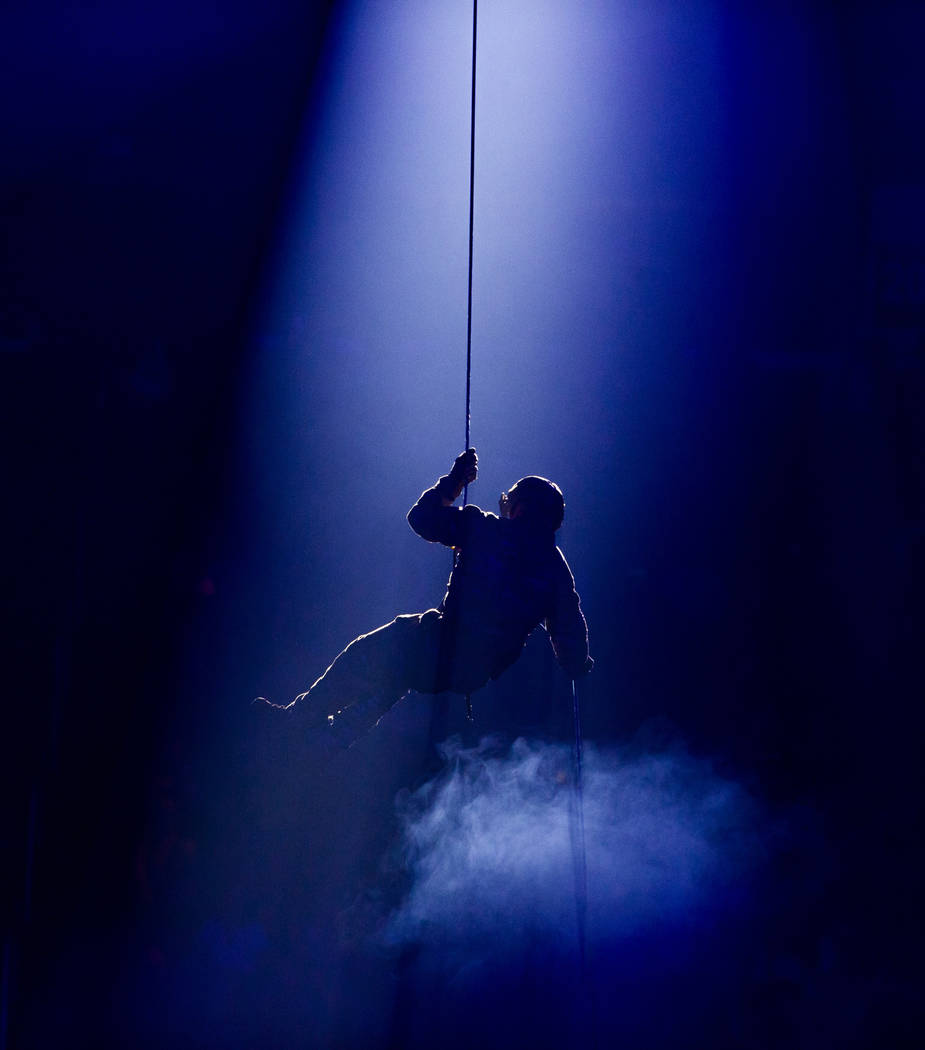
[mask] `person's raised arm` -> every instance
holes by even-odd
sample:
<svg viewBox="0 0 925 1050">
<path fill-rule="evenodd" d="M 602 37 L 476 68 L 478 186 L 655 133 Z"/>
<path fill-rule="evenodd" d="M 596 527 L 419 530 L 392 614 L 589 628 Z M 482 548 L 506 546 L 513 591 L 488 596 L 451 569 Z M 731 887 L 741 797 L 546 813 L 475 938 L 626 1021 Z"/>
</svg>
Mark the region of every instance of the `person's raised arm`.
<svg viewBox="0 0 925 1050">
<path fill-rule="evenodd" d="M 460 540 L 462 511 L 453 505 L 466 485 L 476 480 L 478 473 L 478 458 L 475 448 L 471 448 L 458 455 L 449 473 L 441 477 L 434 486 L 424 491 L 407 515 L 411 528 L 421 537 L 431 542 L 439 542 L 449 546 L 457 546 Z"/>
</svg>

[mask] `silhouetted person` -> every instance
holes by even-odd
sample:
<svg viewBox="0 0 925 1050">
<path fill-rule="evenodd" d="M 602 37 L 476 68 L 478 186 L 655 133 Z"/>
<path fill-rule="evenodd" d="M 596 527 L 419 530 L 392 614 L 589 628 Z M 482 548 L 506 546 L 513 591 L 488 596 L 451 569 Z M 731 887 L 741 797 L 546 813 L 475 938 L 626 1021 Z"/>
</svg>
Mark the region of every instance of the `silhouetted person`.
<svg viewBox="0 0 925 1050">
<path fill-rule="evenodd" d="M 450 472 L 424 492 L 408 513 L 409 524 L 420 537 L 454 548 L 458 555 L 441 606 L 423 613 L 404 615 L 350 643 L 311 688 L 281 710 L 305 727 L 326 726 L 333 747 L 347 747 L 407 692 L 472 694 L 516 661 L 531 630 L 544 621 L 558 662 L 572 679 L 591 670 L 586 623 L 570 570 L 554 539 L 564 517 L 564 499 L 558 486 L 543 478 L 528 475 L 500 497 L 500 517 L 472 505 L 461 508 L 454 506 L 465 485 L 475 481 L 479 470 L 474 447 L 457 457 Z"/>
</svg>

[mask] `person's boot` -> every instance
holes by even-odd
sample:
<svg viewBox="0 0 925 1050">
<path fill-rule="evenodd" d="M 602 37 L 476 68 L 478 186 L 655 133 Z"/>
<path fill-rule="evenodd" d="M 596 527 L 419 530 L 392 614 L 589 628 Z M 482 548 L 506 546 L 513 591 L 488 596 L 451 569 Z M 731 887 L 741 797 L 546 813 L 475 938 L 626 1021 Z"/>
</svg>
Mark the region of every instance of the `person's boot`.
<svg viewBox="0 0 925 1050">
<path fill-rule="evenodd" d="M 253 702 L 255 743 L 258 760 L 267 768 L 291 769 L 322 766 L 343 748 L 337 747 L 331 734 L 328 715 L 319 704 L 314 704 L 303 694 L 287 705 L 276 704 L 260 696 Z"/>
<path fill-rule="evenodd" d="M 328 717 L 329 732 L 338 747 L 345 750 L 352 746 L 357 740 L 375 727 L 379 721 L 404 695 L 384 692 L 378 692 L 362 698 L 345 708 L 337 711 Z"/>
<path fill-rule="evenodd" d="M 402 696 L 379 692 L 363 697 L 344 708 L 327 715 L 316 700 L 307 692 L 288 705 L 278 705 L 259 697 L 254 703 L 260 724 L 257 734 L 259 750 L 269 765 L 288 765 L 299 764 L 319 769 L 349 748 L 376 725 L 380 719 Z"/>
</svg>

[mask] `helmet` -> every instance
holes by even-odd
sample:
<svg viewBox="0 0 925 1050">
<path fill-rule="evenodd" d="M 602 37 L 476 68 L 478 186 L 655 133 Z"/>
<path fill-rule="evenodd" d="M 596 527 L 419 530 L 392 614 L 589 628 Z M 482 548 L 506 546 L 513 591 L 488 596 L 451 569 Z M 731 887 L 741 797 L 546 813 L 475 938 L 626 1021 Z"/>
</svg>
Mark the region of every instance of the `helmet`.
<svg viewBox="0 0 925 1050">
<path fill-rule="evenodd" d="M 519 480 L 502 498 L 502 504 L 507 507 L 509 514 L 517 504 L 521 509 L 518 515 L 536 524 L 542 524 L 555 531 L 562 525 L 565 504 L 563 494 L 557 485 L 547 479 L 536 476 L 528 476 Z"/>
</svg>

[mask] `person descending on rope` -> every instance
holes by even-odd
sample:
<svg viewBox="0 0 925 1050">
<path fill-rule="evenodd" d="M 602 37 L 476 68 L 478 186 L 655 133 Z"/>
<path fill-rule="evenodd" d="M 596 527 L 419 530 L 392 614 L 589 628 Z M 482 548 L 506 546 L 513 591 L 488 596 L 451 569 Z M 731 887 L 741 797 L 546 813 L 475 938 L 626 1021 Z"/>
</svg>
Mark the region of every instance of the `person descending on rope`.
<svg viewBox="0 0 925 1050">
<path fill-rule="evenodd" d="M 474 447 L 458 455 L 449 473 L 423 492 L 407 515 L 410 526 L 422 538 L 455 549 L 456 559 L 441 606 L 418 614 L 399 615 L 393 621 L 352 641 L 312 686 L 286 706 L 272 705 L 306 728 L 324 727 L 332 750 L 348 748 L 409 690 L 432 694 L 448 691 L 468 696 L 498 676 L 517 659 L 531 631 L 544 621 L 557 660 L 572 679 L 586 674 L 594 664 L 589 655 L 587 627 L 571 571 L 554 538 L 564 516 L 564 497 L 558 486 L 542 477 L 525 476 L 499 498 L 500 517 L 474 505 L 454 506 L 464 487 L 478 478 L 478 457 Z"/>
</svg>

